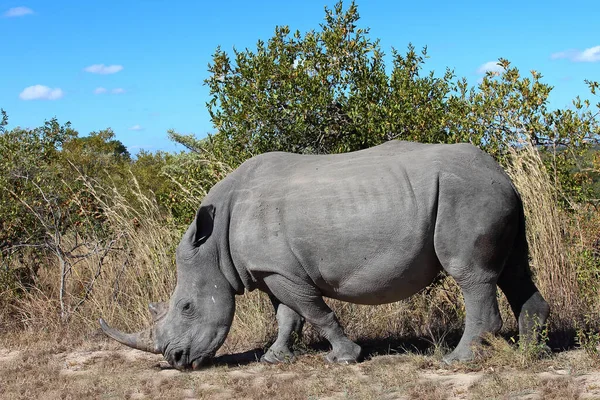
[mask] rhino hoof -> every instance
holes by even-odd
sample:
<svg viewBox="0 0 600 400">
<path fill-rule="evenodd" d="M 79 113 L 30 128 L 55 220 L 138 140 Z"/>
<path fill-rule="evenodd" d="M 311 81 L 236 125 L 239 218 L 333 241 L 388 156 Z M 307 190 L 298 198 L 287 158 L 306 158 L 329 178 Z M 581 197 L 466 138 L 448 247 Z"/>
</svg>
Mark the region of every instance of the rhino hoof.
<svg viewBox="0 0 600 400">
<path fill-rule="evenodd" d="M 447 355 L 442 358 L 442 362 L 447 366 L 452 364 L 456 362 L 460 362 L 471 361 L 474 359 L 474 355 L 472 351 L 468 350 L 461 352 L 456 350 L 451 353 Z"/>
<path fill-rule="evenodd" d="M 276 352 L 269 349 L 265 354 L 261 356 L 260 361 L 266 363 L 274 364 L 291 363 L 295 361 L 295 357 L 293 353 L 289 352 L 284 352 L 280 351 Z"/>
<path fill-rule="evenodd" d="M 353 364 L 358 362 L 358 360 L 357 359 L 347 358 L 340 358 L 332 357 L 331 358 L 329 354 L 325 356 L 325 360 L 330 363 L 347 364 Z"/>
<path fill-rule="evenodd" d="M 331 353 L 330 353 L 325 356 L 325 360 L 330 363 L 349 364 L 353 364 L 358 362 L 358 358 L 346 357 L 340 357 L 332 356 Z"/>
<path fill-rule="evenodd" d="M 326 361 L 332 363 L 339 363 L 346 364 L 357 363 L 359 359 L 361 353 L 361 349 L 359 345 L 353 343 L 351 347 L 349 348 L 336 351 L 332 351 L 325 356 Z"/>
</svg>

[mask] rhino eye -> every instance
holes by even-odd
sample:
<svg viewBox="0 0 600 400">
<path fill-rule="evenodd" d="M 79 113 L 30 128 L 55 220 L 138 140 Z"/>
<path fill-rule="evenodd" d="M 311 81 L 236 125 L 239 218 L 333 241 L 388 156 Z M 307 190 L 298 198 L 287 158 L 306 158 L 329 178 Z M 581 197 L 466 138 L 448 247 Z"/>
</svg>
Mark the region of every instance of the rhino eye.
<svg viewBox="0 0 600 400">
<path fill-rule="evenodd" d="M 192 304 L 189 302 L 188 302 L 183 305 L 182 310 L 184 312 L 190 312 L 192 308 Z"/>
</svg>

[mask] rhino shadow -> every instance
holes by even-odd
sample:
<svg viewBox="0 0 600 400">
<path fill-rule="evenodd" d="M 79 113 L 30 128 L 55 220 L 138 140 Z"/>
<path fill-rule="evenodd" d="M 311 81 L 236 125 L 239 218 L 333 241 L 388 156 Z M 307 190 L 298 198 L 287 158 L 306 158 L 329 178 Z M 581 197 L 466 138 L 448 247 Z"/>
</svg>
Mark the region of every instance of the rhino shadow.
<svg viewBox="0 0 600 400">
<path fill-rule="evenodd" d="M 434 341 L 430 338 L 422 336 L 390 336 L 382 338 L 359 338 L 355 341 L 364 349 L 360 361 L 368 360 L 377 356 L 411 354 L 421 354 L 428 355 L 434 353 L 436 346 L 441 346 L 446 349 L 451 349 L 461 340 L 462 328 L 457 328 L 449 331 L 439 332 L 434 332 L 433 337 L 439 338 L 443 337 L 443 340 Z M 261 357 L 265 354 L 264 348 L 257 348 L 246 351 L 222 355 L 215 358 L 212 363 L 213 366 L 227 366 L 231 367 L 242 366 L 260 362 Z M 548 339 L 548 345 L 555 354 L 576 348 L 575 333 L 574 329 L 560 329 L 550 333 Z M 325 339 L 304 344 L 303 348 L 294 352 L 299 356 L 309 353 L 325 353 L 330 350 L 330 344 Z M 500 336 L 509 342 L 518 336 L 518 330 L 511 329 L 500 332 Z"/>
</svg>

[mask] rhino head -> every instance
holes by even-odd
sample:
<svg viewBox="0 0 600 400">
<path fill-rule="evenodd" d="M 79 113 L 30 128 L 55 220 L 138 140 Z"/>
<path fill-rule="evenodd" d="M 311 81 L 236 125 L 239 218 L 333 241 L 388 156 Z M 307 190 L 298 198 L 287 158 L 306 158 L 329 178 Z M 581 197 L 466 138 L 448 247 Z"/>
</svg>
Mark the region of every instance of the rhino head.
<svg viewBox="0 0 600 400">
<path fill-rule="evenodd" d="M 208 359 L 212 357 L 225 340 L 232 322 L 235 308 L 235 293 L 231 285 L 219 268 L 219 256 L 213 233 L 214 210 L 213 206 L 202 206 L 178 246 L 176 254 L 177 270 L 177 282 L 176 287 L 169 301 L 162 303 L 150 303 L 149 308 L 154 320 L 152 326 L 138 333 L 127 334 L 110 327 L 100 318 L 100 324 L 103 331 L 110 337 L 132 348 L 164 355 L 165 359 L 177 369 L 198 369 Z"/>
</svg>

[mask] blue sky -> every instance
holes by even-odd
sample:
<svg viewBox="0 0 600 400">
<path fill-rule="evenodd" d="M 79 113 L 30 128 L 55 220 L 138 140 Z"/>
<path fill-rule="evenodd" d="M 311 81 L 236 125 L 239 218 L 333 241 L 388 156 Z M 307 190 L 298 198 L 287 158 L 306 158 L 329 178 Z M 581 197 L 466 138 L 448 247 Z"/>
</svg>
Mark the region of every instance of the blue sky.
<svg viewBox="0 0 600 400">
<path fill-rule="evenodd" d="M 335 0 L 308 0 L 292 2 L 265 0 L 258 2 L 243 1 L 123 0 L 84 1 L 76 0 L 0 0 L 0 104 L 9 114 L 9 126 L 35 127 L 55 116 L 62 122 L 70 121 L 81 134 L 110 127 L 134 155 L 141 148 L 148 150 L 182 150 L 166 137 L 168 128 L 202 137 L 213 130 L 205 105 L 209 90 L 201 83 L 208 75 L 207 66 L 217 45 L 230 52 L 232 48 L 254 48 L 257 39 L 269 40 L 276 25 L 287 25 L 302 32 L 317 28 L 324 18 L 324 6 L 333 7 Z M 370 27 L 371 38 L 381 38 L 381 48 L 390 55 L 392 46 L 402 51 L 410 41 L 418 48 L 427 45 L 430 57 L 425 66 L 441 74 L 448 66 L 475 85 L 480 78 L 482 67 L 500 57 L 507 58 L 523 72 L 535 69 L 544 76 L 543 81 L 555 87 L 550 97 L 551 107 L 567 107 L 576 95 L 590 98 L 584 79 L 600 81 L 600 2 L 583 0 L 570 3 L 554 1 L 441 1 L 417 2 L 378 0 L 357 0 L 360 27 Z"/>
</svg>

